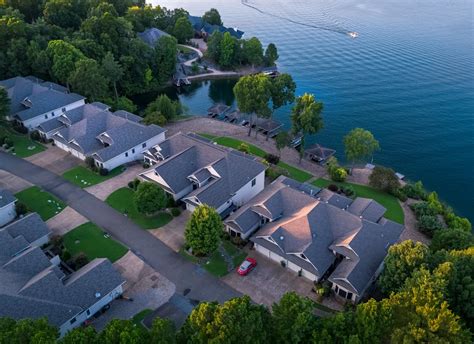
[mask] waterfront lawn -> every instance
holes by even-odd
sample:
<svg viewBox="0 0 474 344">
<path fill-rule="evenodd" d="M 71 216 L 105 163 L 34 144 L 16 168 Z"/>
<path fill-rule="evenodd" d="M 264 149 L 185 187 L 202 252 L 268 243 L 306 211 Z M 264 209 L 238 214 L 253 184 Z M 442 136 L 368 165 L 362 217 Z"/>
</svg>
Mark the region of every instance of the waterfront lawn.
<svg viewBox="0 0 474 344">
<path fill-rule="evenodd" d="M 106 176 L 102 176 L 98 173 L 91 170 L 83 166 L 78 166 L 74 168 L 63 173 L 62 177 L 72 183 L 82 188 L 88 187 L 97 184 L 114 177 L 118 175 L 126 169 L 122 166 L 117 167 L 109 172 Z"/>
<path fill-rule="evenodd" d="M 96 258 L 107 258 L 112 262 L 114 262 L 123 256 L 128 250 L 126 247 L 109 237 L 105 237 L 103 231 L 99 227 L 92 223 L 88 222 L 77 227 L 64 235 L 64 245 L 69 252 L 74 256 L 82 252 L 86 255 L 89 260 L 92 260 Z"/>
<path fill-rule="evenodd" d="M 18 157 L 25 158 L 33 155 L 43 151 L 47 148 L 40 143 L 30 139 L 28 135 L 25 135 L 13 132 L 4 127 L 0 129 L 0 137 L 6 137 L 13 141 L 12 142 L 14 147 L 13 153 Z"/>
<path fill-rule="evenodd" d="M 359 184 L 349 183 L 338 183 L 326 179 L 320 178 L 316 180 L 311 184 L 320 187 L 326 187 L 330 184 L 335 184 L 339 186 L 350 186 L 354 189 L 356 197 L 361 197 L 373 199 L 379 203 L 387 209 L 387 210 L 384 216 L 388 219 L 392 220 L 403 225 L 404 221 L 404 215 L 403 210 L 397 198 L 385 192 L 372 188 L 372 187 Z"/>
<path fill-rule="evenodd" d="M 231 148 L 238 149 L 241 143 L 246 143 L 249 147 L 250 154 L 263 158 L 266 156 L 267 152 L 258 147 L 248 143 L 233 138 L 227 137 L 217 137 L 207 134 L 200 133 L 199 135 L 205 137 L 214 141 L 218 144 Z M 278 166 L 288 171 L 290 177 L 300 182 L 304 182 L 310 179 L 312 176 L 310 173 L 288 164 L 284 162 L 280 161 L 278 164 Z"/>
<path fill-rule="evenodd" d="M 128 187 L 124 187 L 113 192 L 105 201 L 112 207 L 123 214 L 126 214 L 131 220 L 144 229 L 153 229 L 161 227 L 165 225 L 172 220 L 172 215 L 167 212 L 161 212 L 153 216 L 147 216 L 139 212 L 134 201 L 134 191 Z"/>
<path fill-rule="evenodd" d="M 34 186 L 20 192 L 15 195 L 19 202 L 24 203 L 30 211 L 37 212 L 44 221 L 46 221 L 62 211 L 66 206 L 62 201 L 58 199 L 54 196 L 36 186 Z"/>
</svg>

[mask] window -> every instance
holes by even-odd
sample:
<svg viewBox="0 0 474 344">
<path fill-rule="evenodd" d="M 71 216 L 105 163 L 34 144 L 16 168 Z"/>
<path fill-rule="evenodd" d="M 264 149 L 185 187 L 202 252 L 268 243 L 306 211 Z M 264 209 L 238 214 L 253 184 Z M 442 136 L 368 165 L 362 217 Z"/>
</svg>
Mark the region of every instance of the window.
<svg viewBox="0 0 474 344">
<path fill-rule="evenodd" d="M 339 288 L 338 287 L 336 284 L 335 288 L 335 292 L 338 293 Z"/>
<path fill-rule="evenodd" d="M 352 300 L 353 293 L 349 292 L 348 291 L 347 298 L 348 299 Z"/>
<path fill-rule="evenodd" d="M 46 113 L 44 116 L 45 119 L 48 119 L 48 115 Z"/>
<path fill-rule="evenodd" d="M 300 254 L 301 258 L 306 259 L 306 256 L 304 254 Z"/>
<path fill-rule="evenodd" d="M 66 107 L 62 108 L 62 112 L 66 112 L 66 108 L 64 108 Z"/>
<path fill-rule="evenodd" d="M 339 289 L 339 292 L 338 293 L 341 297 L 346 298 L 347 292 L 345 290 Z"/>
<path fill-rule="evenodd" d="M 86 312 L 87 316 L 91 315 L 90 314 L 90 312 L 89 308 Z"/>
<path fill-rule="evenodd" d="M 70 324 L 74 324 L 76 322 L 76 318 L 74 316 L 74 318 L 70 320 Z"/>
<path fill-rule="evenodd" d="M 142 144 L 142 148 L 144 148 L 148 145 L 147 144 L 146 142 Z"/>
<path fill-rule="evenodd" d="M 126 152 L 125 155 L 125 157 L 128 157 L 128 152 Z"/>
<path fill-rule="evenodd" d="M 135 149 L 133 147 L 132 152 L 133 155 L 135 153 Z"/>
<path fill-rule="evenodd" d="M 252 187 L 256 185 L 256 179 L 253 179 L 251 183 L 251 185 Z"/>
<path fill-rule="evenodd" d="M 54 112 L 51 113 L 52 115 L 53 118 L 55 115 L 55 113 Z"/>
</svg>

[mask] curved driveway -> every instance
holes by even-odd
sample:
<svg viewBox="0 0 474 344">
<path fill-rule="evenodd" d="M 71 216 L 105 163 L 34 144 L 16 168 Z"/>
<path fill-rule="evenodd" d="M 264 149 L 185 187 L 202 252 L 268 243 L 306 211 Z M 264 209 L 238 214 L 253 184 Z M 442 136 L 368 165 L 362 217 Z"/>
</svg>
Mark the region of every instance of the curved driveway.
<svg viewBox="0 0 474 344">
<path fill-rule="evenodd" d="M 147 263 L 175 284 L 177 293 L 182 294 L 185 290 L 190 289 L 186 296 L 191 299 L 223 302 L 233 297 L 240 296 L 239 293 L 198 266 L 188 261 L 165 245 L 150 233 L 142 229 L 114 209 L 92 195 L 78 187 L 68 182 L 61 177 L 47 170 L 22 159 L 0 151 L 0 168 L 20 177 L 46 190 L 62 200 L 79 213 L 108 232 L 116 239 L 124 244 Z"/>
</svg>

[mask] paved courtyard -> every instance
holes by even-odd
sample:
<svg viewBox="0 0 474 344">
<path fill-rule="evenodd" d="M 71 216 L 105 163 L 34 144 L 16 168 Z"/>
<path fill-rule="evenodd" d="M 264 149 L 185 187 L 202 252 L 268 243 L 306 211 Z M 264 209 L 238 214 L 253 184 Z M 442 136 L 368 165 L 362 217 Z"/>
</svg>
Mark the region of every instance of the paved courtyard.
<svg viewBox="0 0 474 344">
<path fill-rule="evenodd" d="M 63 235 L 67 233 L 71 230 L 87 222 L 89 220 L 70 207 L 68 206 L 62 211 L 58 214 L 46 222 L 47 226 L 51 229 L 54 235 Z"/>
<path fill-rule="evenodd" d="M 82 163 L 81 160 L 73 156 L 69 153 L 55 146 L 48 145 L 48 149 L 44 151 L 34 155 L 27 158 L 26 159 L 34 164 L 47 169 L 52 172 L 61 175 L 66 171 L 71 169 Z"/>
<path fill-rule="evenodd" d="M 113 264 L 126 280 L 124 287 L 124 296 L 127 298 L 115 300 L 111 305 L 111 308 L 98 318 L 93 321 L 93 326 L 98 330 L 103 329 L 110 320 L 115 319 L 130 319 L 136 314 L 145 309 L 155 310 L 168 302 L 175 292 L 175 285 L 156 271 L 133 253 L 130 250 L 127 254 Z"/>
<path fill-rule="evenodd" d="M 101 183 L 96 185 L 91 186 L 85 189 L 85 190 L 101 200 L 105 200 L 108 196 L 116 190 L 123 187 L 127 186 L 128 183 L 136 178 L 138 174 L 145 170 L 143 168 L 139 163 L 131 166 L 128 166 L 126 170 L 120 174 Z"/>
<path fill-rule="evenodd" d="M 181 216 L 176 217 L 170 222 L 164 226 L 150 231 L 152 234 L 176 252 L 180 250 L 184 244 L 184 232 L 186 224 L 192 214 L 186 210 L 181 213 Z"/>
</svg>

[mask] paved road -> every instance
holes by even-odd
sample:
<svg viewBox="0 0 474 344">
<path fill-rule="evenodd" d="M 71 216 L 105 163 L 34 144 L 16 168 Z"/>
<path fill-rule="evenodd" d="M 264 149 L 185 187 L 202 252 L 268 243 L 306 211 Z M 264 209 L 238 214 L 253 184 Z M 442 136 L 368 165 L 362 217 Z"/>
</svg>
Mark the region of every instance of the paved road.
<svg viewBox="0 0 474 344">
<path fill-rule="evenodd" d="M 162 274 L 176 285 L 176 292 L 182 295 L 185 290 L 190 289 L 186 294 L 188 298 L 196 300 L 214 300 L 222 302 L 241 294 L 211 275 L 201 268 L 183 258 L 149 233 L 136 225 L 127 218 L 106 204 L 80 188 L 66 181 L 59 176 L 47 170 L 22 159 L 0 151 L 0 168 L 18 176 L 40 187 L 61 199 L 78 212 L 110 233 L 113 237 L 127 246 L 136 254 L 152 267 Z"/>
</svg>

